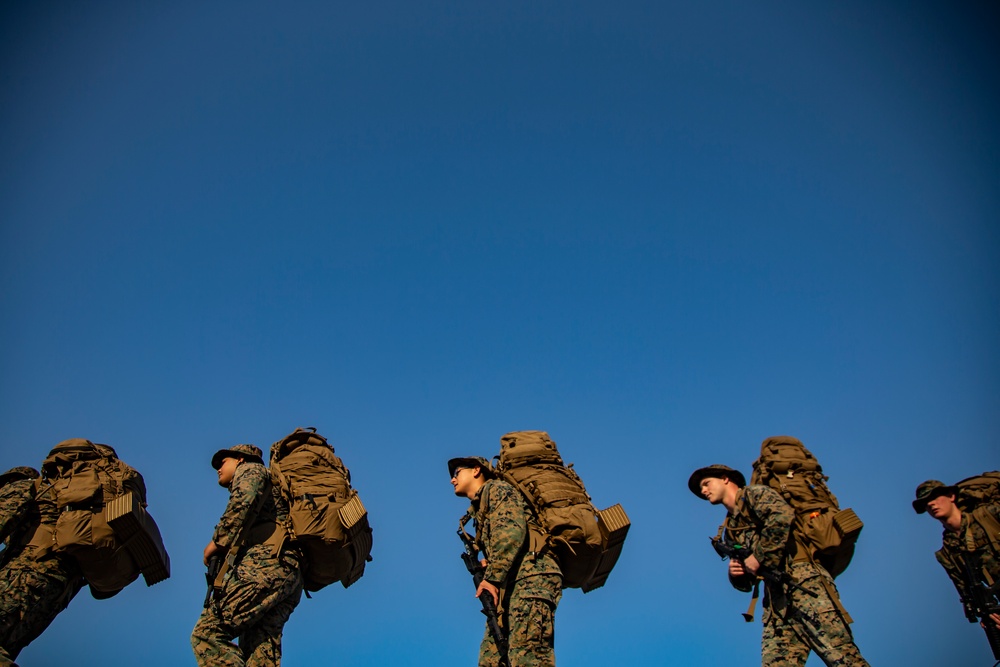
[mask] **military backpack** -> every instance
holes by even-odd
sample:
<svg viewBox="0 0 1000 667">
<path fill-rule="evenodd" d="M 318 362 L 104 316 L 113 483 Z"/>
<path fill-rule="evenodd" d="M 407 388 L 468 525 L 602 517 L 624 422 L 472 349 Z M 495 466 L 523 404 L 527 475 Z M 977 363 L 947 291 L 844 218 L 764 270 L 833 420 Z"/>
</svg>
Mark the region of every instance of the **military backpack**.
<svg viewBox="0 0 1000 667">
<path fill-rule="evenodd" d="M 120 460 L 112 447 L 82 439 L 70 439 L 57 444 L 42 463 L 43 477 L 52 484 L 59 515 L 46 538 L 52 551 L 69 555 L 77 561 L 95 597 L 104 598 L 114 595 L 142 574 L 148 587 L 169 577 L 169 559 L 156 524 L 146 510 L 146 489 L 142 476 L 133 468 Z"/>
<path fill-rule="evenodd" d="M 544 534 L 535 537 L 542 542 L 541 549 L 550 549 L 559 562 L 565 588 L 581 588 L 585 593 L 602 586 L 619 558 L 630 523 L 620 503 L 599 512 L 594 507 L 581 479 L 571 464 L 565 466 L 554 442 L 547 433 L 540 431 L 519 431 L 505 434 L 501 439 L 501 448 L 495 472 L 502 479 L 518 489 L 534 512 Z"/>
<path fill-rule="evenodd" d="M 285 527 L 290 539 L 302 549 L 306 562 L 303 567 L 305 591 L 317 591 L 338 580 L 346 588 L 363 576 L 366 563 L 371 560 L 372 534 L 367 513 L 356 490 L 352 489 L 350 472 L 325 438 L 310 427 L 297 429 L 272 445 L 270 453 L 270 471 L 273 484 L 289 505 L 289 515 Z"/>
<path fill-rule="evenodd" d="M 792 533 L 796 549 L 795 559 L 806 559 L 820 564 L 835 578 L 850 565 L 863 524 L 851 508 L 840 510 L 839 502 L 827 485 L 828 476 L 824 475 L 822 468 L 815 456 L 798 439 L 788 436 L 773 436 L 763 441 L 759 458 L 754 462 L 750 484 L 769 486 L 778 492 L 795 511 Z"/>
<path fill-rule="evenodd" d="M 992 549 L 1000 558 L 1000 523 L 987 509 L 988 504 L 1000 506 L 1000 471 L 989 471 L 981 474 L 966 478 L 958 482 L 954 485 L 958 490 L 955 501 L 961 511 L 967 514 L 982 527 L 989 540 Z M 969 544 L 966 548 L 973 549 L 973 545 Z"/>
</svg>

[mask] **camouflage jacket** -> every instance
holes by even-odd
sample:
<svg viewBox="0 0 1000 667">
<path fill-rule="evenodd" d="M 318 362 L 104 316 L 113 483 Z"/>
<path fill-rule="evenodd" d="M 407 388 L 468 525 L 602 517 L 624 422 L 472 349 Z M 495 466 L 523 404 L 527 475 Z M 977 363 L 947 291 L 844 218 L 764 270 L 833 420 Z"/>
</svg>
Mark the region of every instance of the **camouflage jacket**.
<svg viewBox="0 0 1000 667">
<path fill-rule="evenodd" d="M 535 525 L 535 520 L 521 494 L 509 484 L 501 480 L 491 479 L 486 482 L 472 501 L 476 530 L 476 541 L 487 562 L 484 579 L 501 588 L 530 576 L 546 574 L 561 575 L 558 565 L 550 554 L 537 554 L 529 551 L 529 527 Z"/>
<path fill-rule="evenodd" d="M 1000 504 L 982 505 L 971 512 L 963 512 L 961 526 L 957 532 L 945 529 L 942 536 L 942 547 L 935 555 L 940 564 L 945 569 L 963 600 L 967 598 L 965 563 L 967 562 L 975 574 L 990 586 L 1000 583 L 1000 554 L 996 549 L 1000 536 L 994 536 L 992 541 L 986 530 L 993 524 L 1000 523 Z"/>
<path fill-rule="evenodd" d="M 23 527 L 31 514 L 37 515 L 37 506 L 35 502 L 36 488 L 36 481 L 20 479 L 6 484 L 0 489 L 0 542 L 6 542 L 8 537 L 12 537 L 10 544 L 18 541 L 18 534 L 23 532 Z"/>
<path fill-rule="evenodd" d="M 22 514 L 17 525 L 8 527 L 12 530 L 7 538 L 7 546 L 0 561 L 7 563 L 28 547 L 33 548 L 32 557 L 38 560 L 55 557 L 57 554 L 51 550 L 55 525 L 61 511 L 57 503 L 55 488 L 52 484 L 42 480 L 16 482 L 20 490 L 11 489 L 9 484 L 3 488 L 3 498 L 5 502 L 16 503 L 16 495 L 30 493 L 30 499 L 21 510 Z M 27 488 L 23 484 L 31 484 L 30 492 Z M 38 483 L 38 487 L 33 486 Z"/>
<path fill-rule="evenodd" d="M 230 548 L 240 537 L 246 543 L 247 538 L 257 527 L 264 527 L 279 521 L 279 500 L 287 516 L 287 506 L 274 491 L 268 470 L 260 463 L 246 461 L 239 463 L 230 486 L 230 497 L 226 508 L 213 533 L 213 541 L 221 547 Z"/>
<path fill-rule="evenodd" d="M 741 545 L 758 560 L 762 567 L 773 570 L 787 568 L 790 563 L 789 553 L 791 528 L 795 517 L 794 511 L 777 492 L 765 485 L 750 485 L 742 488 L 738 493 L 734 510 L 730 512 L 722 526 L 723 538 L 729 545 Z M 731 579 L 733 586 L 741 590 L 749 590 L 753 577 L 742 577 L 737 580 Z"/>
</svg>

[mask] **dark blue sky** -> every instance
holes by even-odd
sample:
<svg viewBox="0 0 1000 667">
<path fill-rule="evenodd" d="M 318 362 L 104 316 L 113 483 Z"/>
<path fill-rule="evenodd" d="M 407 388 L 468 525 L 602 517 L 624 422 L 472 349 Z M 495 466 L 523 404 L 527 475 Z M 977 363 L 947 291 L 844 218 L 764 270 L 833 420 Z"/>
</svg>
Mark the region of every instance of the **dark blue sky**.
<svg viewBox="0 0 1000 667">
<path fill-rule="evenodd" d="M 110 443 L 146 476 L 150 503 L 173 557 L 173 579 L 98 603 L 84 592 L 22 656 L 24 665 L 103 664 L 107 652 L 126 650 L 151 667 L 191 661 L 188 637 L 203 598 L 200 555 L 226 500 L 208 463 L 216 448 L 249 440 L 265 448 L 298 425 L 313 425 L 329 436 L 353 472 L 375 527 L 375 559 L 361 583 L 304 600 L 286 628 L 285 662 L 458 666 L 473 662 L 482 626 L 453 534 L 465 504 L 452 496 L 443 464 L 451 455 L 494 454 L 507 430 L 545 428 L 583 476 L 598 506 L 622 502 L 634 522 L 624 555 L 604 590 L 566 592 L 557 617 L 557 654 L 562 665 L 688 664 L 727 655 L 740 666 L 758 662 L 759 628 L 739 619 L 747 601 L 731 589 L 708 543 L 722 512 L 694 499 L 684 485 L 692 469 L 718 461 L 748 470 L 763 438 L 782 432 L 800 437 L 821 459 L 841 500 L 866 522 L 855 563 L 838 581 L 861 649 L 873 664 L 986 664 L 990 656 L 980 629 L 965 623 L 954 592 L 933 558 L 940 530 L 908 506 L 917 483 L 929 477 L 953 481 L 997 466 L 995 434 L 1000 427 L 998 130 L 997 13 L 989 3 L 710 3 L 365 3 L 45 3 L 7 2 L 0 10 L 0 466 L 39 464 L 52 444 L 72 436 Z"/>
</svg>

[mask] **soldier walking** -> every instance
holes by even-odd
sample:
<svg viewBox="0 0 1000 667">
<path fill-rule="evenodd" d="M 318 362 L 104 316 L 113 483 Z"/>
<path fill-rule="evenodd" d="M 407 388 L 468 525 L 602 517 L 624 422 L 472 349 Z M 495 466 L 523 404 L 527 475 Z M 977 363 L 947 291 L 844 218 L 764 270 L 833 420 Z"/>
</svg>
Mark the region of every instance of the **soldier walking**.
<svg viewBox="0 0 1000 667">
<path fill-rule="evenodd" d="M 959 594 L 967 617 L 971 623 L 980 621 L 969 603 L 971 599 L 968 577 L 972 575 L 995 590 L 1000 589 L 1000 555 L 997 542 L 1000 538 L 1000 505 L 993 502 L 983 502 L 971 512 L 963 512 L 956 502 L 959 487 L 946 485 L 939 480 L 928 480 L 918 485 L 912 505 L 917 514 L 927 513 L 943 525 L 942 546 L 935 554 L 938 561 L 944 568 Z M 1000 614 L 991 614 L 995 628 L 1000 629 Z"/>
<path fill-rule="evenodd" d="M 721 537 L 728 546 L 738 545 L 748 555 L 742 559 L 730 558 L 728 570 L 730 583 L 739 590 L 749 592 L 763 572 L 784 572 L 798 588 L 765 582 L 764 612 L 761 655 L 763 667 L 804 667 L 810 651 L 815 651 L 827 666 L 868 666 L 854 642 L 849 625 L 850 618 L 840 601 L 833 579 L 822 566 L 805 558 L 796 558 L 796 542 L 792 534 L 794 511 L 775 490 L 763 485 L 747 486 L 741 472 L 724 465 L 712 465 L 695 471 L 687 481 L 691 492 L 715 505 L 722 504 L 728 512 Z"/>
<path fill-rule="evenodd" d="M 39 472 L 31 467 L 17 467 L 0 476 L 0 537 L 6 544 L 0 559 L 0 667 L 12 666 L 20 651 L 40 635 L 69 603 L 86 582 L 75 560 L 70 556 L 51 551 L 54 529 L 59 513 L 52 484 L 47 485 L 37 492 Z"/>
<path fill-rule="evenodd" d="M 470 511 L 475 521 L 476 542 L 485 558 L 485 573 L 475 595 L 489 594 L 497 607 L 501 627 L 507 636 L 509 666 L 514 667 L 554 667 L 554 615 L 562 592 L 562 575 L 553 554 L 541 548 L 542 540 L 531 540 L 531 533 L 541 536 L 541 530 L 520 493 L 509 484 L 495 477 L 489 463 L 481 456 L 449 459 L 448 466 L 455 495 L 468 498 L 472 503 Z M 501 654 L 487 626 L 480 648 L 479 667 L 497 667 L 501 664 Z"/>
<path fill-rule="evenodd" d="M 273 491 L 269 473 L 263 463 L 261 450 L 254 445 L 241 444 L 216 452 L 212 459 L 212 467 L 218 471 L 218 484 L 231 492 L 228 504 L 204 552 L 205 565 L 215 558 L 224 558 L 227 565 L 212 599 L 201 615 L 192 633 L 191 642 L 198 665 L 202 667 L 275 667 L 280 665 L 282 632 L 284 625 L 300 600 L 303 586 L 300 551 L 286 544 L 281 525 L 288 512 L 287 503 Z M 231 641 L 238 638 L 238 646 Z"/>
</svg>

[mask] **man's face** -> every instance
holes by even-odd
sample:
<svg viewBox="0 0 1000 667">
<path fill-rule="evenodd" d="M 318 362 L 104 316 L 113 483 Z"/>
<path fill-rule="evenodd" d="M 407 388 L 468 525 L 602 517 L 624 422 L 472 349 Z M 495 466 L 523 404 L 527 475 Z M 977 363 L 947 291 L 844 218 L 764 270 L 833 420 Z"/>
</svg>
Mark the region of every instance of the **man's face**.
<svg viewBox="0 0 1000 667">
<path fill-rule="evenodd" d="M 240 461 L 240 459 L 232 457 L 226 457 L 223 460 L 217 472 L 219 485 L 226 488 L 229 488 L 235 474 L 236 469 Z"/>
<path fill-rule="evenodd" d="M 723 479 L 715 477 L 706 477 L 701 480 L 700 487 L 701 493 L 712 505 L 721 503 L 725 494 L 726 488 L 726 484 Z"/>
<path fill-rule="evenodd" d="M 950 514 L 955 505 L 955 496 L 942 494 L 936 496 L 927 502 L 926 506 L 927 514 L 936 519 L 939 519 Z"/>
<path fill-rule="evenodd" d="M 454 475 L 452 476 L 451 481 L 456 496 L 462 496 L 471 497 L 470 493 L 474 488 L 476 477 L 475 473 L 480 468 L 466 468 L 460 467 L 455 469 Z"/>
</svg>

